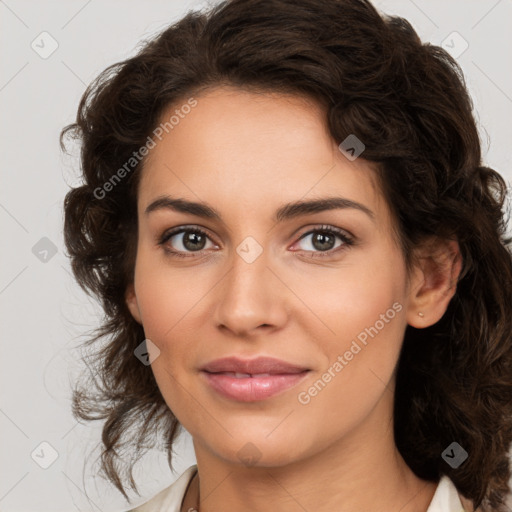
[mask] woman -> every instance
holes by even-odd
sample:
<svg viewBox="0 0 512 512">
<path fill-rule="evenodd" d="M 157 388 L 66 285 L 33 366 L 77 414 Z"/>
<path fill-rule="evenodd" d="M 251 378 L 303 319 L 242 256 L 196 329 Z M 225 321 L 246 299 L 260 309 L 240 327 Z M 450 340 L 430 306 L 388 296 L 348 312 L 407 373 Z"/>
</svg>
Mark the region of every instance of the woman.
<svg viewBox="0 0 512 512">
<path fill-rule="evenodd" d="M 192 436 L 197 461 L 172 485 L 134 511 L 278 510 L 435 512 L 468 510 L 503 511 L 510 474 L 508 456 L 512 435 L 512 258 L 505 235 L 506 184 L 498 172 L 484 166 L 470 100 L 458 64 L 441 48 L 423 43 L 406 20 L 381 15 L 366 0 L 231 0 L 206 13 L 191 13 L 146 44 L 136 56 L 106 69 L 83 95 L 76 123 L 64 129 L 81 138 L 84 184 L 68 192 L 65 203 L 65 239 L 77 282 L 101 299 L 107 319 L 89 345 L 108 340 L 96 353 L 97 386 L 75 389 L 74 414 L 83 419 L 104 419 L 102 465 L 106 475 L 126 497 L 127 484 L 137 490 L 130 468 L 146 450 L 162 439 L 171 463 L 172 445 L 182 425 Z"/>
</svg>

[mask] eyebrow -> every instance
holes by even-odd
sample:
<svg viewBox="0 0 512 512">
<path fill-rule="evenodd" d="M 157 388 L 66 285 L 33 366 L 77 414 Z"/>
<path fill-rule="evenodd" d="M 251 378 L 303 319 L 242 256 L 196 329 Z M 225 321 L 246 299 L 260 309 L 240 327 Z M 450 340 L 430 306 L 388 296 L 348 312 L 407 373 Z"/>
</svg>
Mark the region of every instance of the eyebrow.
<svg viewBox="0 0 512 512">
<path fill-rule="evenodd" d="M 373 222 L 375 219 L 375 215 L 369 208 L 362 204 L 352 200 L 340 197 L 327 197 L 313 200 L 290 202 L 280 207 L 275 213 L 273 220 L 276 222 L 280 222 L 306 215 L 337 209 L 354 209 L 364 212 Z M 147 215 L 154 211 L 170 209 L 177 212 L 186 213 L 208 219 L 213 219 L 223 222 L 221 215 L 213 208 L 206 203 L 196 202 L 184 199 L 167 196 L 161 196 L 150 203 L 145 210 L 145 214 Z"/>
</svg>

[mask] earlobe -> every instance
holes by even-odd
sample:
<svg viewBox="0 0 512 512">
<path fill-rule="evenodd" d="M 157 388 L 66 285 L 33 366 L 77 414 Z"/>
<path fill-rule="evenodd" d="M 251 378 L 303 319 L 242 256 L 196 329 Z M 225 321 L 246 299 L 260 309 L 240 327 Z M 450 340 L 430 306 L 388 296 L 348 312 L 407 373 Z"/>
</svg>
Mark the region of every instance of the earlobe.
<svg viewBox="0 0 512 512">
<path fill-rule="evenodd" d="M 411 282 L 411 286 L 407 319 L 408 324 L 417 328 L 423 328 L 431 326 L 441 319 L 456 291 L 457 281 L 462 268 L 462 258 L 457 241 L 449 240 L 438 240 L 428 244 L 417 257 L 417 262 Z"/>
<path fill-rule="evenodd" d="M 129 310 L 134 318 L 138 323 L 142 325 L 142 321 L 140 311 L 138 305 L 137 299 L 133 283 L 131 283 L 127 288 L 125 295 L 125 300 Z"/>
</svg>

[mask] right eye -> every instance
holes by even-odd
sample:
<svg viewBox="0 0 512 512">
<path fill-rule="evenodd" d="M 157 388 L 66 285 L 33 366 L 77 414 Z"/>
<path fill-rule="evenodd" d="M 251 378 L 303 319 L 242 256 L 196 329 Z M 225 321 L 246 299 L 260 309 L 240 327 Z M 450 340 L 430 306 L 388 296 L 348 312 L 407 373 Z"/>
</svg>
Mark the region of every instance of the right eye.
<svg viewBox="0 0 512 512">
<path fill-rule="evenodd" d="M 192 253 L 204 251 L 206 240 L 211 240 L 207 233 L 198 227 L 184 227 L 182 226 L 165 232 L 160 239 L 159 244 L 163 246 L 165 251 L 171 256 L 184 257 L 194 257 L 193 254 L 187 254 L 187 252 Z M 176 248 L 168 247 L 173 245 L 178 247 Z"/>
</svg>

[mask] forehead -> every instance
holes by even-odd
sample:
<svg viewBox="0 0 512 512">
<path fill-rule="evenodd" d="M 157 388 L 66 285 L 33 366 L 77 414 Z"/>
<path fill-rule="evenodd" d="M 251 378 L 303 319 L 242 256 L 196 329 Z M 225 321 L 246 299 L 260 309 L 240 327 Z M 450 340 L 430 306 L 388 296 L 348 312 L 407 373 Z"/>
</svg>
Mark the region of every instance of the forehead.
<svg viewBox="0 0 512 512">
<path fill-rule="evenodd" d="M 196 106 L 181 113 L 180 108 L 186 101 L 176 103 L 165 110 L 161 118 L 162 123 L 179 113 L 179 122 L 173 125 L 151 151 L 144 166 L 139 189 L 139 204 L 144 207 L 157 196 L 167 193 L 171 195 L 205 200 L 221 209 L 244 204 L 248 209 L 279 204 L 303 198 L 339 195 L 362 203 L 371 204 L 372 210 L 386 208 L 377 182 L 374 164 L 359 158 L 351 162 L 340 152 L 327 127 L 326 114 L 321 105 L 308 98 L 272 92 L 250 92 L 223 85 L 195 96 Z"/>
</svg>

